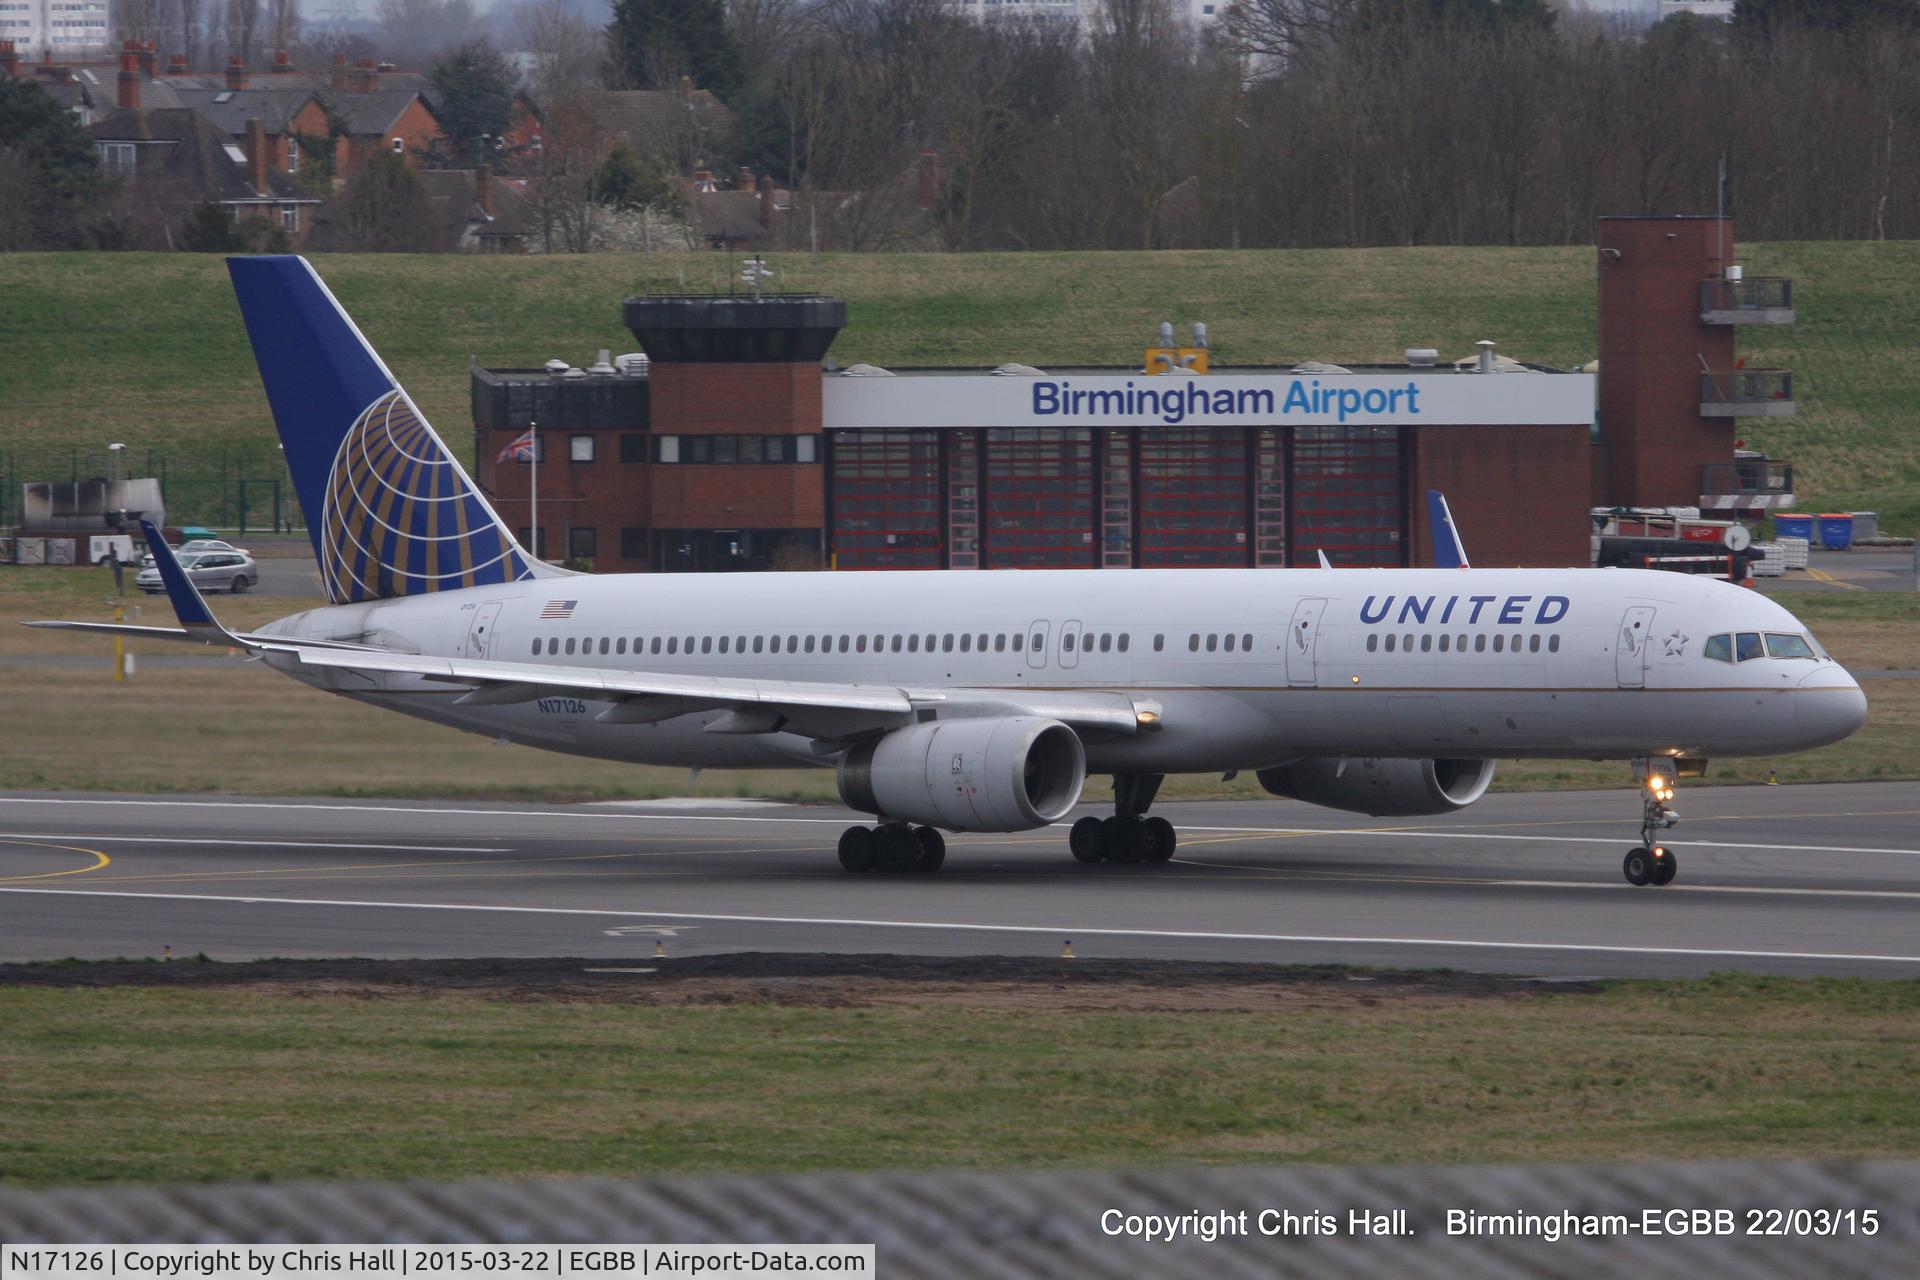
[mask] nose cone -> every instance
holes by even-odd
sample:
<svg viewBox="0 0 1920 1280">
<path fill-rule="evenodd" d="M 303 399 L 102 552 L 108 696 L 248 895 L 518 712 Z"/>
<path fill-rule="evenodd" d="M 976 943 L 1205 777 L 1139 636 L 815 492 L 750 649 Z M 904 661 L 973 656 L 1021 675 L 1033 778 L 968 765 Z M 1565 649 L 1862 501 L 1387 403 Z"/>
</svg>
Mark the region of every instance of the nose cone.
<svg viewBox="0 0 1920 1280">
<path fill-rule="evenodd" d="M 1838 742 L 1860 729 L 1867 720 L 1867 702 L 1857 683 L 1841 666 L 1830 663 L 1803 677 L 1794 695 L 1795 716 L 1806 747 L 1813 747 Z"/>
</svg>

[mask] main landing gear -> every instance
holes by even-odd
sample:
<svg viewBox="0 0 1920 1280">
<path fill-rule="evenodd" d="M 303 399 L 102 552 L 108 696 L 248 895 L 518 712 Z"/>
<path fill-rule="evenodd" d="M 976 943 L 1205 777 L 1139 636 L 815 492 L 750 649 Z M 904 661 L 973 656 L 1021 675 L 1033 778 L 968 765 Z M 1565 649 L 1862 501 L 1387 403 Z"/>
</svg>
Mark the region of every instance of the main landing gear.
<svg viewBox="0 0 1920 1280">
<path fill-rule="evenodd" d="M 945 843 L 940 831 L 931 827 L 914 827 L 904 823 L 887 823 L 876 827 L 854 826 L 844 830 L 838 845 L 838 858 L 844 869 L 851 872 L 931 873 L 939 870 L 945 859 Z"/>
<path fill-rule="evenodd" d="M 1636 887 L 1668 885 L 1677 875 L 1677 859 L 1672 849 L 1656 842 L 1655 832 L 1675 827 L 1680 819 L 1679 814 L 1666 806 L 1675 794 L 1675 766 L 1672 760 L 1652 759 L 1635 762 L 1636 770 L 1642 774 L 1644 787 L 1641 844 L 1628 850 L 1623 861 L 1623 874 L 1628 882 Z"/>
<path fill-rule="evenodd" d="M 1164 863 L 1172 857 L 1177 841 L 1176 829 L 1164 817 L 1145 816 L 1165 775 L 1151 774 L 1116 774 L 1114 778 L 1115 815 L 1104 819 L 1091 816 L 1081 818 L 1072 826 L 1068 843 L 1074 859 L 1089 863 L 1104 861 L 1127 864 Z"/>
</svg>

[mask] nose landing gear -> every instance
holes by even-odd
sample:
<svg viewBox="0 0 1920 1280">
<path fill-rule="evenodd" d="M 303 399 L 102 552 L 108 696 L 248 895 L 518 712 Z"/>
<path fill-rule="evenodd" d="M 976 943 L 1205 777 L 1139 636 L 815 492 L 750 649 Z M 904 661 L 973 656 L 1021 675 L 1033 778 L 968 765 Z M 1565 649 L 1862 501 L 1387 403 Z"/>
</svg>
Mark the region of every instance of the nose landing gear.
<svg viewBox="0 0 1920 1280">
<path fill-rule="evenodd" d="M 1628 882 L 1637 887 L 1667 885 L 1677 876 L 1677 858 L 1671 849 L 1656 842 L 1655 832 L 1673 828 L 1680 820 L 1680 815 L 1666 805 L 1674 797 L 1675 777 L 1675 762 L 1665 759 L 1635 760 L 1636 771 L 1642 775 L 1644 788 L 1641 844 L 1628 850 L 1623 861 L 1623 874 Z"/>
</svg>

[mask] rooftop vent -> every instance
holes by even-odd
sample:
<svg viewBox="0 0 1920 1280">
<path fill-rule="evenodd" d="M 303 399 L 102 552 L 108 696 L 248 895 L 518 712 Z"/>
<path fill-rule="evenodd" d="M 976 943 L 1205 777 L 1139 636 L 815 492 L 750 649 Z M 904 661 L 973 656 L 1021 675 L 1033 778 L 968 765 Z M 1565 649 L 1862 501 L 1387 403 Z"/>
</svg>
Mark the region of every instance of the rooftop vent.
<svg viewBox="0 0 1920 1280">
<path fill-rule="evenodd" d="M 587 368 L 586 372 L 592 375 L 601 376 L 614 376 L 618 371 L 611 362 L 609 349 L 600 349 L 595 362 Z"/>
<path fill-rule="evenodd" d="M 852 377 L 891 377 L 896 376 L 889 370 L 867 363 L 857 363 L 847 367 L 843 372 L 843 376 Z"/>
<path fill-rule="evenodd" d="M 615 357 L 614 364 L 622 374 L 635 377 L 647 377 L 650 371 L 650 359 L 644 352 L 632 352 Z"/>
<path fill-rule="evenodd" d="M 1348 374 L 1352 372 L 1350 368 L 1340 365 L 1313 360 L 1309 360 L 1293 366 L 1290 372 L 1298 374 Z"/>
<path fill-rule="evenodd" d="M 543 367 L 548 374 L 556 375 L 565 373 L 570 367 L 565 361 L 556 358 L 547 360 Z"/>
<path fill-rule="evenodd" d="M 1439 357 L 1438 349 L 1423 347 L 1410 347 L 1405 350 L 1405 357 L 1408 365 L 1414 367 L 1434 367 Z"/>
<path fill-rule="evenodd" d="M 1032 377 L 1045 376 L 1044 371 L 1026 364 L 1011 362 L 999 365 L 992 370 L 992 376 L 1009 377 Z"/>
</svg>

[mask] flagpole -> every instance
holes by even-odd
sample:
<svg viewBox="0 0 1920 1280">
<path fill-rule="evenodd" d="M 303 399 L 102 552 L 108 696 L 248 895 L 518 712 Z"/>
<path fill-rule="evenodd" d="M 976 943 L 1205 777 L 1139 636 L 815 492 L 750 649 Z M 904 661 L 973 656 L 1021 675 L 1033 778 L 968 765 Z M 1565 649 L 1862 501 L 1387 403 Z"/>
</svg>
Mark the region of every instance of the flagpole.
<svg viewBox="0 0 1920 1280">
<path fill-rule="evenodd" d="M 537 420 L 530 419 L 529 427 L 531 450 L 530 492 L 531 496 L 530 531 L 530 555 L 536 561 L 540 560 L 537 488 L 539 451 L 537 432 Z"/>
</svg>

